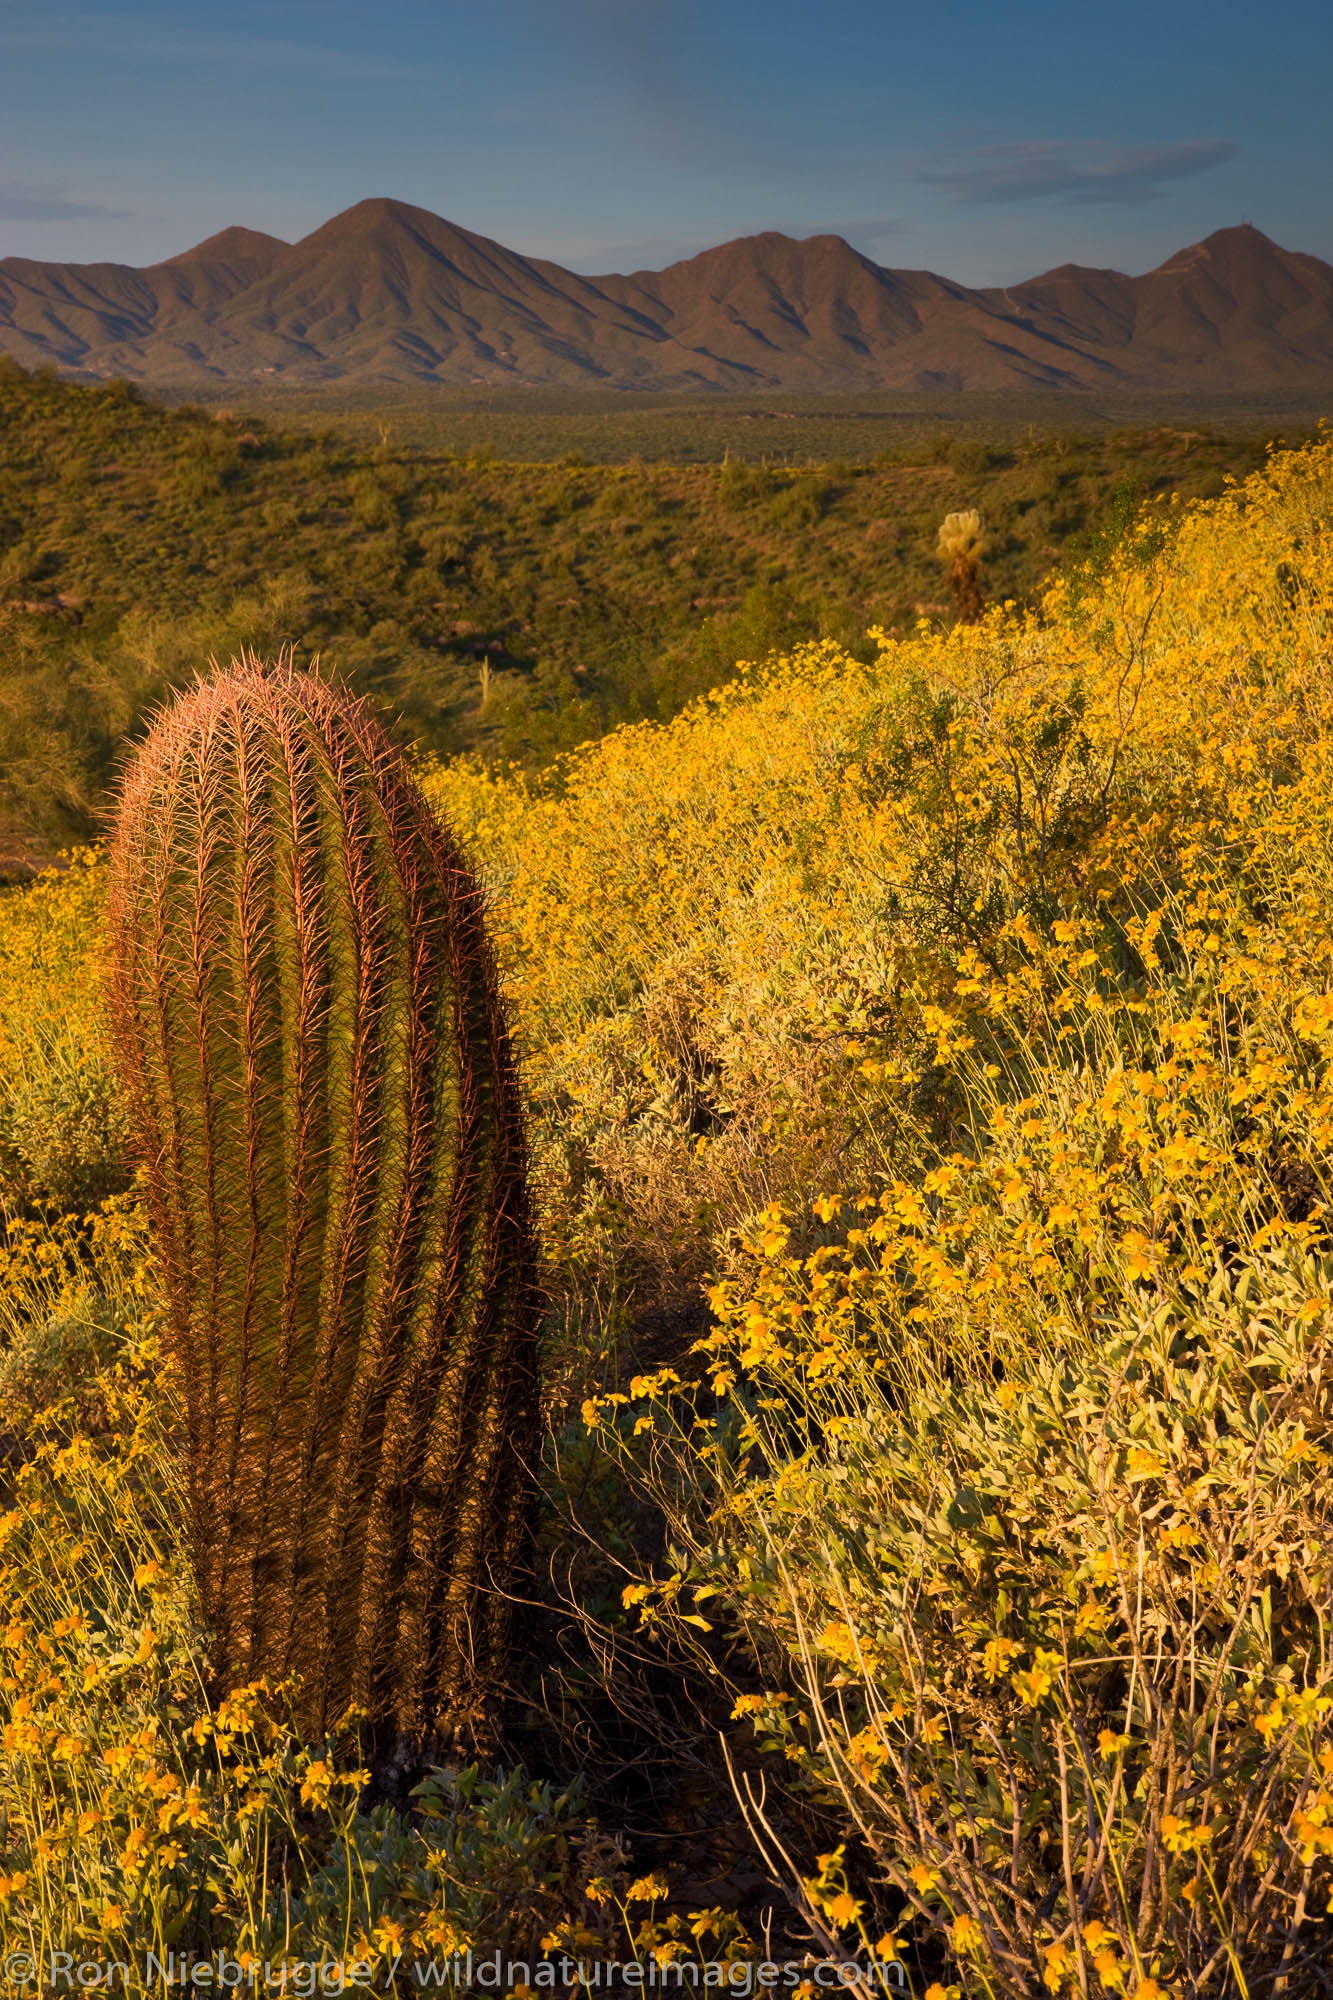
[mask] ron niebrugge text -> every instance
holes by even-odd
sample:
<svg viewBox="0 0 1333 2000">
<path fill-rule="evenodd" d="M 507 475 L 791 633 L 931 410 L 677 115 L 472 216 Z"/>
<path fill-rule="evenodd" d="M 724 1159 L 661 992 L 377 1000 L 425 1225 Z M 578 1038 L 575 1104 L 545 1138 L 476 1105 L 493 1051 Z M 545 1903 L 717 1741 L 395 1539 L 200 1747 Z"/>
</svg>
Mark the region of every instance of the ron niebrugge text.
<svg viewBox="0 0 1333 2000">
<path fill-rule="evenodd" d="M 14 1951 L 2 1963 L 6 1994 L 28 1986 L 49 1993 L 127 1993 L 174 1989 L 196 1994 L 277 1992 L 294 1996 L 336 1995 L 351 1992 L 449 1991 L 457 1994 L 479 1989 L 512 1995 L 542 1989 L 598 1991 L 634 1990 L 669 1993 L 713 1989 L 743 1995 L 781 1991 L 810 1993 L 876 1987 L 897 1992 L 904 1987 L 903 1969 L 897 1963 L 801 1959 L 781 1961 L 731 1962 L 591 1961 L 566 1957 L 535 1961 L 510 1961 L 468 1953 L 429 1959 L 398 1957 L 374 1961 L 257 1960 L 253 1955 L 150 1953 L 131 1961 L 80 1958 L 73 1952 L 55 1951 L 40 1955 Z"/>
</svg>

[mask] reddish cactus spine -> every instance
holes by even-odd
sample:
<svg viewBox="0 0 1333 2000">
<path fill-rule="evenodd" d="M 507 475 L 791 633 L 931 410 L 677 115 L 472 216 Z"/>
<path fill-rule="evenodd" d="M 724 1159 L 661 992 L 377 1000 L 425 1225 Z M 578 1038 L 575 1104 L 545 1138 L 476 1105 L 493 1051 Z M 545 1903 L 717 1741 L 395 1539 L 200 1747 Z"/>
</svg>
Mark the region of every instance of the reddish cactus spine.
<svg viewBox="0 0 1333 2000">
<path fill-rule="evenodd" d="M 307 673 L 247 658 L 182 697 L 157 725 L 127 773 L 114 843 L 111 910 L 115 1041 L 148 1183 L 184 1412 L 184 1458 L 199 1586 L 222 1680 L 300 1675 L 299 1721 L 314 1736 L 360 1705 L 379 1729 L 416 1742 L 467 1736 L 506 1673 L 513 1597 L 523 1578 L 537 1418 L 533 1261 L 518 1093 L 476 886 L 398 755 L 363 704 Z"/>
</svg>

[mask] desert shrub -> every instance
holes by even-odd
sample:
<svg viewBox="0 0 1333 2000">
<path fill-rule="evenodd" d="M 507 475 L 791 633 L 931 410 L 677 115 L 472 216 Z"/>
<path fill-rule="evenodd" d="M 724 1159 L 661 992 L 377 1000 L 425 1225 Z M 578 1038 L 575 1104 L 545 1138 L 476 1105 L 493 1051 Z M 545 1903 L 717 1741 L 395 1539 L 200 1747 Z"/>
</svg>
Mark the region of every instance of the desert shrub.
<svg viewBox="0 0 1333 2000">
<path fill-rule="evenodd" d="M 1070 638 L 1123 664 L 1073 708 L 1073 679 L 1039 648 L 1006 684 L 965 678 L 966 640 L 948 642 L 947 788 L 891 791 L 897 840 L 919 840 L 909 800 L 948 825 L 959 912 L 976 914 L 953 938 L 897 902 L 901 1000 L 838 1038 L 843 1154 L 717 1243 L 716 1325 L 686 1369 L 647 1372 L 588 1412 L 672 1524 L 673 1559 L 627 1584 L 627 1607 L 713 1671 L 743 1639 L 766 1691 L 738 1686 L 738 1714 L 797 1775 L 790 1788 L 847 1830 L 819 1870 L 792 1869 L 811 1924 L 902 1954 L 944 1954 L 961 1991 L 1231 1994 L 1328 1990 L 1333 1778 L 1329 1447 L 1333 1437 L 1328 1150 L 1333 1128 L 1333 845 L 1327 813 L 1332 710 L 1324 675 L 1327 503 L 1306 467 L 1232 501 L 1175 572 L 1179 551 L 1122 552 L 1094 616 L 1081 609 Z M 1299 625 L 1285 621 L 1256 556 L 1266 537 L 1299 545 Z M 1218 629 L 1192 594 L 1244 581 Z M 783 1850 L 755 1794 L 754 1829 L 777 1865 Z"/>
<path fill-rule="evenodd" d="M 95 1052 L 73 1052 L 59 1033 L 34 1031 L 27 1044 L 23 1067 L 12 1077 L 0 1106 L 0 1199 L 19 1207 L 42 1201 L 79 1213 L 126 1187 L 131 1179 L 124 1114 L 113 1078 Z"/>
<path fill-rule="evenodd" d="M 104 867 L 93 850 L 81 850 L 27 888 L 0 892 L 0 1206 L 16 1211 L 40 1202 L 78 1212 L 127 1187 L 130 1176 L 124 1118 L 106 1057 L 101 1008 L 102 968 L 100 938 L 105 887 Z"/>
<path fill-rule="evenodd" d="M 221 494 L 224 488 L 223 470 L 211 459 L 199 459 L 176 470 L 171 477 L 168 492 L 181 500 L 188 506 L 198 506 L 211 500 Z"/>
<path fill-rule="evenodd" d="M 717 486 L 719 499 L 724 507 L 742 512 L 756 502 L 772 496 L 778 488 L 775 476 L 767 468 L 754 465 L 742 459 L 732 459 L 728 457 L 718 471 Z"/>
<path fill-rule="evenodd" d="M 825 517 L 837 496 L 837 488 L 827 480 L 806 475 L 797 475 L 771 501 L 766 511 L 768 519 L 773 526 L 785 531 L 798 531 L 814 527 Z"/>
<path fill-rule="evenodd" d="M 771 1205 L 737 1246 L 734 1273 L 712 1293 L 719 1326 L 702 1346 L 725 1416 L 681 1393 L 678 1375 L 647 1376 L 591 1412 L 612 1434 L 661 1436 L 647 1481 L 676 1522 L 675 1564 L 626 1592 L 648 1621 L 726 1617 L 748 1636 L 769 1690 L 737 1701 L 823 1806 L 837 1806 L 861 1853 L 799 1883 L 812 1922 L 888 1932 L 903 1957 L 924 1934 L 953 1953 L 963 1992 L 1119 1991 L 1209 1993 L 1326 1992 L 1333 1879 L 1333 1349 L 1327 1153 L 1333 1126 L 1333 873 L 1322 735 L 1296 778 L 1237 797 L 1224 874 L 1205 853 L 1128 928 L 1129 964 L 1088 925 L 1063 919 L 1042 939 L 1023 925 L 1021 959 L 1000 979 L 963 957 L 949 1007 L 923 1006 L 936 1066 L 953 1074 L 963 1106 L 950 1149 L 916 1126 L 921 1171 L 828 1190 L 802 1216 Z M 857 1052 L 911 1083 L 899 1048 Z"/>
<path fill-rule="evenodd" d="M 358 477 L 352 488 L 352 503 L 355 516 L 361 525 L 372 530 L 386 529 L 395 525 L 397 517 L 392 498 L 385 492 L 382 476 L 368 471 Z"/>
</svg>

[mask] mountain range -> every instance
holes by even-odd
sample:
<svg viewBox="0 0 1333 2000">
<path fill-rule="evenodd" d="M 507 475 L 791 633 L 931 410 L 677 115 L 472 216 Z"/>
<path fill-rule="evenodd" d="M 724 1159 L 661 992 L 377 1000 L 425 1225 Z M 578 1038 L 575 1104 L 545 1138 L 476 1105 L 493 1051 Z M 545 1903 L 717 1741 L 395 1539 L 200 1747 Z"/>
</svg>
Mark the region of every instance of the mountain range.
<svg viewBox="0 0 1333 2000">
<path fill-rule="evenodd" d="M 1010 288 L 970 288 L 927 271 L 882 268 L 834 234 L 795 239 L 772 231 L 730 242 L 655 272 L 589 277 L 517 253 L 415 206 L 379 198 L 354 205 L 294 244 L 237 226 L 150 268 L 0 259 L 0 353 L 89 379 L 123 376 L 166 387 L 325 383 L 821 393 L 830 392 L 1095 388 L 1221 391 L 1333 387 L 1333 265 L 1278 246 L 1250 224 L 1221 229 L 1140 277 L 1068 263 Z"/>
</svg>

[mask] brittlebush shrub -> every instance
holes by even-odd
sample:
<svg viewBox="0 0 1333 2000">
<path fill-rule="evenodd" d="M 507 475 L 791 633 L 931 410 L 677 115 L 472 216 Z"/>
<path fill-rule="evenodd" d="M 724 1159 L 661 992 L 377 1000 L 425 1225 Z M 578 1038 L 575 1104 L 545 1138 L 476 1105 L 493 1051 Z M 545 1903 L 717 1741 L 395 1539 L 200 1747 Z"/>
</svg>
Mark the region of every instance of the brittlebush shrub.
<svg viewBox="0 0 1333 2000">
<path fill-rule="evenodd" d="M 126 1123 L 107 1060 L 101 1006 L 101 942 L 106 882 L 99 857 L 90 849 L 71 856 L 67 868 L 45 872 L 30 888 L 0 891 L 0 1210 L 18 1211 L 43 1203 L 77 1214 L 129 1185 Z"/>
<path fill-rule="evenodd" d="M 1293 950 L 1282 911 L 1255 922 L 1225 884 L 1165 906 L 1180 921 L 1168 945 L 1161 908 L 1133 933 L 1142 974 L 1124 983 L 1082 936 L 1030 949 L 1027 969 L 993 986 L 965 962 L 954 1009 L 934 1016 L 938 1058 L 966 1090 L 975 1128 L 956 1150 L 929 1153 L 922 1176 L 831 1190 L 815 1203 L 815 1235 L 773 1206 L 737 1248 L 738 1273 L 714 1290 L 719 1326 L 703 1349 L 724 1414 L 697 1408 L 669 1375 L 641 1379 L 629 1405 L 603 1404 L 596 1421 L 632 1420 L 662 1438 L 651 1481 L 674 1513 L 675 1567 L 627 1592 L 648 1622 L 723 1614 L 748 1634 L 769 1688 L 736 1704 L 859 1838 L 862 1876 L 849 1886 L 844 1866 L 803 1886 L 815 1922 L 836 1908 L 905 1955 L 912 1936 L 953 1948 L 963 1992 L 1214 1992 L 1325 1991 L 1333 1933 L 1333 1281 L 1323 1174 L 1333 1110 L 1333 943 L 1328 924 Z"/>
<path fill-rule="evenodd" d="M 828 1942 L 943 1963 L 957 1993 L 1315 1994 L 1333 1989 L 1333 1259 L 1328 1210 L 1333 1119 L 1333 706 L 1327 672 L 1328 496 L 1296 481 L 1218 509 L 1234 572 L 1195 529 L 1199 587 L 1231 585 L 1227 629 L 1197 607 L 1194 645 L 1145 638 L 1147 611 L 1183 625 L 1185 586 L 1154 572 L 1118 575 L 1094 611 L 1065 607 L 1073 638 L 1124 616 L 1125 687 L 1099 690 L 1101 742 L 1081 709 L 1089 787 L 1061 777 L 1084 827 L 1061 855 L 1030 812 L 1025 873 L 1003 826 L 1018 733 L 1012 707 L 956 750 L 988 862 L 1011 873 L 986 922 L 947 959 L 939 942 L 904 965 L 899 1011 L 843 1039 L 838 1053 L 848 1106 L 875 1108 L 840 1172 L 763 1206 L 720 1242 L 702 1385 L 659 1370 L 587 1411 L 671 1521 L 671 1558 L 625 1587 L 627 1609 L 710 1664 L 706 1627 L 744 1639 L 766 1690 L 738 1690 L 737 1720 L 783 1758 L 794 1793 L 841 1820 L 847 1839 L 792 1886 Z M 1284 613 L 1259 562 L 1282 498 L 1303 525 Z M 784 1865 L 775 1822 L 754 1796 L 755 1837 Z"/>
</svg>

